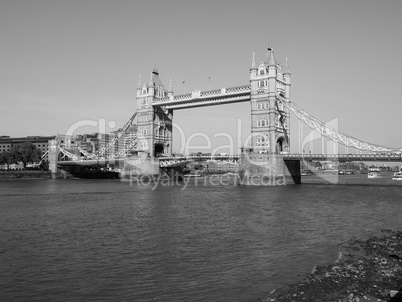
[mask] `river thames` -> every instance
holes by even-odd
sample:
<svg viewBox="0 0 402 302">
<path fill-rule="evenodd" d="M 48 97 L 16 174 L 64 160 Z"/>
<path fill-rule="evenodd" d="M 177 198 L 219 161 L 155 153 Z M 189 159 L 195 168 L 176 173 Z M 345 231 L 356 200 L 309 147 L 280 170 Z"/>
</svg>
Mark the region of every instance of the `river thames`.
<svg viewBox="0 0 402 302">
<path fill-rule="evenodd" d="M 391 175 L 385 175 L 383 179 L 368 180 L 366 175 L 340 176 L 338 185 L 320 183 L 314 177 L 306 176 L 301 180 L 306 184 L 271 187 L 255 187 L 202 184 L 191 181 L 186 185 L 148 186 L 114 180 L 30 180 L 2 181 L 0 185 L 0 300 L 7 301 L 257 301 L 274 289 L 300 280 L 316 266 L 333 263 L 338 256 L 338 244 L 354 238 L 368 238 L 383 229 L 402 230 L 402 221 L 399 216 L 402 211 L 402 183 L 391 180 Z"/>
</svg>

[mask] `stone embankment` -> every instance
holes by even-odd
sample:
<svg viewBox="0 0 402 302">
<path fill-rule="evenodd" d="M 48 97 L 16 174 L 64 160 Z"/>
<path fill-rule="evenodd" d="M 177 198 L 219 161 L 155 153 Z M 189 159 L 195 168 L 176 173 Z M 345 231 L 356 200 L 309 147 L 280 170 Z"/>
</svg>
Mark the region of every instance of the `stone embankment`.
<svg viewBox="0 0 402 302">
<path fill-rule="evenodd" d="M 402 301 L 402 232 L 397 232 L 386 230 L 379 236 L 371 238 L 365 241 L 354 240 L 340 245 L 340 258 L 332 265 L 317 268 L 314 272 L 298 283 L 285 288 L 273 291 L 265 298 L 261 301 L 278 302 L 296 302 L 300 301 L 317 302 L 347 302 L 380 301 L 395 302 Z"/>
<path fill-rule="evenodd" d="M 49 179 L 52 177 L 50 171 L 8 171 L 4 172 L 0 172 L 0 180 L 8 180 L 27 179 Z"/>
</svg>

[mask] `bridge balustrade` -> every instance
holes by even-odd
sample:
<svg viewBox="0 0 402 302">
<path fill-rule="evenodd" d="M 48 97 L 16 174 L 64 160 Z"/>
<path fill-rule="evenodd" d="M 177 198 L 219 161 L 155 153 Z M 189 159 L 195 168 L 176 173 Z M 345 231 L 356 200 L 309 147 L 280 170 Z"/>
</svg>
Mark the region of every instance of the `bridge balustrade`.
<svg viewBox="0 0 402 302">
<path fill-rule="evenodd" d="M 240 157 L 237 155 L 194 155 L 190 156 L 180 156 L 162 157 L 158 157 L 159 160 L 169 160 L 188 159 L 237 159 Z"/>
<path fill-rule="evenodd" d="M 335 159 L 333 160 L 346 160 L 351 159 L 363 161 L 367 160 L 368 161 L 378 160 L 379 161 L 383 160 L 390 161 L 402 161 L 401 155 L 391 154 L 390 155 L 386 154 L 288 154 L 283 156 L 286 158 L 290 158 L 318 160 Z"/>
<path fill-rule="evenodd" d="M 244 96 L 235 96 L 238 94 L 250 93 L 251 89 L 249 85 L 240 86 L 228 88 L 218 89 L 210 91 L 203 91 L 199 93 L 199 97 L 194 97 L 193 94 L 186 94 L 174 96 L 170 99 L 169 97 L 165 98 L 156 99 L 153 101 L 153 105 L 171 104 L 171 106 L 177 105 L 181 107 L 200 104 L 203 103 L 207 104 L 211 104 L 225 100 L 224 96 L 228 97 L 232 96 L 233 100 L 239 99 L 238 100 L 244 101 Z M 192 101 L 196 99 L 204 99 L 201 101 Z M 187 105 L 186 101 L 190 101 Z"/>
<path fill-rule="evenodd" d="M 206 91 L 202 91 L 201 93 L 201 97 L 206 97 L 211 96 L 220 95 L 222 91 L 220 90 L 222 89 L 215 89 L 217 90 Z"/>
</svg>

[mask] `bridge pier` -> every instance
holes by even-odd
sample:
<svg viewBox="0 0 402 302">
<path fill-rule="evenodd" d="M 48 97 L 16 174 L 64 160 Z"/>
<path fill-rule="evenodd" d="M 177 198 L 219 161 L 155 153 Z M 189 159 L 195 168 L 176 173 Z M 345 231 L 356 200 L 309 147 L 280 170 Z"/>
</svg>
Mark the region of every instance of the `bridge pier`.
<svg viewBox="0 0 402 302">
<path fill-rule="evenodd" d="M 159 162 L 153 157 L 149 157 L 145 154 L 137 157 L 131 158 L 125 158 L 123 168 L 120 177 L 123 178 L 141 177 L 146 176 L 155 178 L 159 177 L 160 173 L 159 169 Z"/>
<path fill-rule="evenodd" d="M 171 167 L 161 168 L 159 162 L 158 158 L 145 156 L 140 156 L 135 158 L 128 158 L 124 159 L 124 165 L 121 173 L 119 178 L 126 179 L 131 179 L 135 178 L 140 180 L 143 179 L 150 178 L 155 180 L 162 176 L 164 173 L 172 179 L 180 181 L 183 180 L 183 166 L 179 165 Z"/>
<path fill-rule="evenodd" d="M 55 140 L 51 140 L 49 141 L 48 150 L 49 170 L 51 171 L 52 179 L 58 178 L 61 172 L 58 166 L 59 151 L 57 147 L 57 141 Z"/>
<path fill-rule="evenodd" d="M 271 186 L 277 186 L 291 184 L 301 184 L 300 160 L 284 160 L 283 155 L 277 154 L 262 154 L 254 153 L 251 149 L 246 152 L 242 152 L 239 159 L 239 184 L 242 185 Z"/>
</svg>

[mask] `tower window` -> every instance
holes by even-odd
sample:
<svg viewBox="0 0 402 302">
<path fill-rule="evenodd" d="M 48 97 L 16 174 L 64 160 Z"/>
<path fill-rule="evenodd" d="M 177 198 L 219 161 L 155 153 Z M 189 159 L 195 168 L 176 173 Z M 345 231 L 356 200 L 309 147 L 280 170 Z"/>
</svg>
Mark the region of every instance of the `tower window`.
<svg viewBox="0 0 402 302">
<path fill-rule="evenodd" d="M 261 119 L 257 121 L 257 127 L 267 127 L 268 125 L 268 121 L 264 119 Z"/>
<path fill-rule="evenodd" d="M 262 69 L 259 71 L 259 75 L 264 75 L 265 73 L 264 69 Z"/>
</svg>

